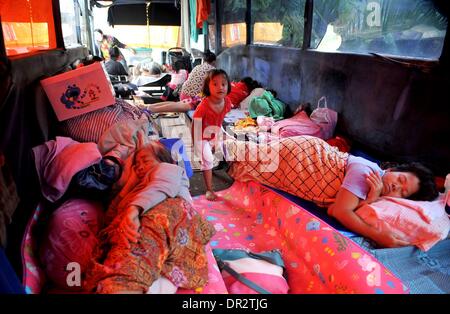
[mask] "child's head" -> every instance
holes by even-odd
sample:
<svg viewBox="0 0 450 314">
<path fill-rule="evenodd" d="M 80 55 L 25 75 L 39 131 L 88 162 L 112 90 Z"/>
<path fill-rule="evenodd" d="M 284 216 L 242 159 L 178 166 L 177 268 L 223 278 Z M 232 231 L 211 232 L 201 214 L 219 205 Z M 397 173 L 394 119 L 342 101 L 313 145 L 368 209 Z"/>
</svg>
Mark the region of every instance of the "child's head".
<svg viewBox="0 0 450 314">
<path fill-rule="evenodd" d="M 239 82 L 243 82 L 247 87 L 249 92 L 250 92 L 256 88 L 260 88 L 262 87 L 260 83 L 255 80 L 254 80 L 250 77 L 245 77 Z"/>
<path fill-rule="evenodd" d="M 224 70 L 220 69 L 214 69 L 210 71 L 205 79 L 203 87 L 203 94 L 206 96 L 210 96 L 212 95 L 219 98 L 223 98 L 231 92 L 231 84 L 228 75 Z"/>
<path fill-rule="evenodd" d="M 185 69 L 186 67 L 184 62 L 180 60 L 176 60 L 178 61 L 175 61 L 172 65 L 173 70 L 177 73 L 182 69 Z"/>
<path fill-rule="evenodd" d="M 153 141 L 148 144 L 137 151 L 134 156 L 134 163 L 133 161 L 135 171 L 138 177 L 141 178 L 145 176 L 149 172 L 159 163 L 164 162 L 169 163 L 173 163 L 173 160 L 170 154 L 165 147 L 161 143 Z"/>
</svg>

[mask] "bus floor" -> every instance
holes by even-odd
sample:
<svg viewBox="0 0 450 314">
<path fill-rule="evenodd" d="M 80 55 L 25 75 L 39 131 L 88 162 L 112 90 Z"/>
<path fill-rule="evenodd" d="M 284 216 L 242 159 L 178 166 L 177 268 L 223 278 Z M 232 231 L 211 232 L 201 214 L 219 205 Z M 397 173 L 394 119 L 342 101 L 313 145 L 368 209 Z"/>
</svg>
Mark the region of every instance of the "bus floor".
<svg viewBox="0 0 450 314">
<path fill-rule="evenodd" d="M 234 179 L 230 177 L 227 173 L 228 168 L 223 161 L 219 166 L 213 169 L 213 187 L 214 191 L 220 191 L 228 188 L 234 183 Z M 193 175 L 190 179 L 190 190 L 192 197 L 206 194 L 205 183 L 204 185 L 203 175 L 201 171 L 194 171 Z"/>
</svg>

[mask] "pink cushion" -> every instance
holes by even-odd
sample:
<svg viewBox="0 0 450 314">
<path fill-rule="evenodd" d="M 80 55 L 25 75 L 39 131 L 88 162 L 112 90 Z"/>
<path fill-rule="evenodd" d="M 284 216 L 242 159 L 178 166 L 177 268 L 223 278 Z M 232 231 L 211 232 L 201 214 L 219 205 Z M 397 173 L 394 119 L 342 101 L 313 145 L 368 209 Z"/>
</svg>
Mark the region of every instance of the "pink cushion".
<svg viewBox="0 0 450 314">
<path fill-rule="evenodd" d="M 397 237 L 411 245 L 414 245 L 424 251 L 428 250 L 439 241 L 448 235 L 450 228 L 450 221 L 444 209 L 444 198 L 442 194 L 437 200 L 431 202 L 419 201 L 390 197 L 385 197 L 373 203 L 364 205 L 355 212 L 366 222 L 371 225 L 376 227 L 380 230 L 387 230 L 394 233 Z"/>
<path fill-rule="evenodd" d="M 40 250 L 40 258 L 45 271 L 48 277 L 57 287 L 72 290 L 79 290 L 81 287 L 69 287 L 66 282 L 66 278 L 70 271 L 66 270 L 68 263 L 75 262 L 79 264 L 81 273 L 83 273 L 92 255 L 93 250 L 97 242 L 96 235 L 100 228 L 103 220 L 103 210 L 101 204 L 91 201 L 79 199 L 74 199 L 66 202 L 53 213 L 50 219 Z"/>
<path fill-rule="evenodd" d="M 289 290 L 289 287 L 286 281 L 282 276 L 270 275 L 261 273 L 251 272 L 241 273 L 241 275 L 245 277 L 249 280 L 265 290 L 266 290 L 273 294 L 287 294 Z M 239 281 L 235 277 L 228 275 L 224 275 L 225 284 L 230 294 L 258 294 L 257 291 L 247 286 Z"/>
</svg>

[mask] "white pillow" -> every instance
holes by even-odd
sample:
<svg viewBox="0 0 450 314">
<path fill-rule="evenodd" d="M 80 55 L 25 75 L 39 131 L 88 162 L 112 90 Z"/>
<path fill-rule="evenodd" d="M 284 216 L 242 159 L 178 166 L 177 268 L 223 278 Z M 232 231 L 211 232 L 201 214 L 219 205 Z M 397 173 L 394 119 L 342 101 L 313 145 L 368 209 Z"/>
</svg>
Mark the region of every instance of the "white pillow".
<svg viewBox="0 0 450 314">
<path fill-rule="evenodd" d="M 425 252 L 442 239 L 446 238 L 450 229 L 450 220 L 445 211 L 444 194 L 441 194 L 437 200 L 429 202 L 425 201 L 415 201 L 406 199 L 390 197 L 384 197 L 378 201 L 361 206 L 355 213 L 367 223 L 381 230 L 387 230 L 394 233 L 400 239 L 418 247 Z"/>
</svg>

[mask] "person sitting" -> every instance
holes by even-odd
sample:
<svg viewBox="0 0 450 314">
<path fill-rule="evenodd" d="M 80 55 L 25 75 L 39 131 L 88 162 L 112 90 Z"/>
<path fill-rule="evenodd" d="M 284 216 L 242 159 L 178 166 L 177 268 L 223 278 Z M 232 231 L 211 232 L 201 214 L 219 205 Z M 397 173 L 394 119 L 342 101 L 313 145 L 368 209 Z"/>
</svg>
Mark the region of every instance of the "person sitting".
<svg viewBox="0 0 450 314">
<path fill-rule="evenodd" d="M 132 83 L 138 86 L 143 86 L 157 81 L 168 73 L 164 73 L 161 65 L 155 62 L 145 62 L 147 63 L 142 63 L 135 67 L 134 72 L 134 77 Z"/>
<path fill-rule="evenodd" d="M 265 154 L 256 161 L 245 160 L 235 157 L 244 152 L 249 151 L 248 142 L 227 139 L 225 143 L 227 159 L 232 162 L 229 173 L 235 180 L 242 181 L 254 180 L 266 185 L 279 189 L 313 202 L 322 207 L 328 207 L 327 213 L 335 218 L 350 230 L 373 240 L 383 247 L 395 247 L 409 245 L 386 231 L 379 230 L 365 223 L 354 211 L 365 202 L 370 203 L 375 201 L 381 196 L 388 196 L 428 201 L 434 200 L 438 195 L 432 172 L 419 163 L 413 163 L 395 166 L 385 170 L 381 169 L 377 164 L 363 158 L 340 152 L 320 138 L 309 136 L 297 136 L 266 143 L 266 145 L 253 143 L 257 148 L 259 153 Z M 270 147 L 269 154 L 266 146 Z"/>
<path fill-rule="evenodd" d="M 203 87 L 204 82 L 209 72 L 215 68 L 216 55 L 209 50 L 207 50 L 203 56 L 203 63 L 195 67 L 189 75 L 188 79 L 183 83 L 180 94 L 180 100 L 188 99 L 193 101 L 189 102 L 191 105 L 190 109 L 186 107 L 186 111 L 195 109 L 195 105 L 200 101 L 196 98 L 201 94 Z"/>
<path fill-rule="evenodd" d="M 107 72 L 109 75 L 118 76 L 127 76 L 129 75 L 127 71 L 122 64 L 118 61 L 121 57 L 120 52 L 118 47 L 113 47 L 109 49 L 109 53 L 110 59 L 105 62 L 105 68 Z"/>
<path fill-rule="evenodd" d="M 179 91 L 184 83 L 187 79 L 189 74 L 185 68 L 184 62 L 180 60 L 176 60 L 172 66 L 171 81 L 167 84 L 165 93 L 161 97 L 162 100 L 179 100 Z"/>
</svg>

